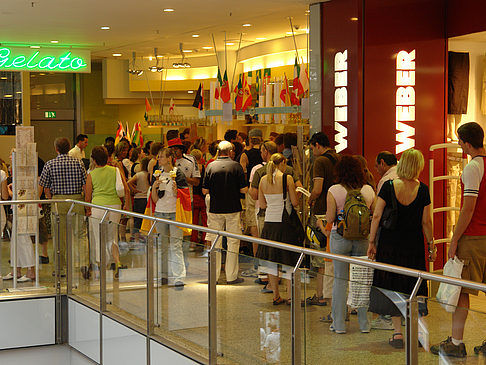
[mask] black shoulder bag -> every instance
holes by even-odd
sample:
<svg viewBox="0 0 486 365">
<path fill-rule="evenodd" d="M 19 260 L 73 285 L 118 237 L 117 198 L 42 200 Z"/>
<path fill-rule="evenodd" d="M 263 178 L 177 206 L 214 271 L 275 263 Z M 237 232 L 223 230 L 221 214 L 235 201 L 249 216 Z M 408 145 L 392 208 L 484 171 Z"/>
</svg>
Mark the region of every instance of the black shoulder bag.
<svg viewBox="0 0 486 365">
<path fill-rule="evenodd" d="M 283 174 L 282 182 L 283 188 L 283 193 L 284 207 L 282 215 L 282 222 L 285 228 L 286 232 L 289 236 L 288 242 L 298 246 L 302 246 L 305 238 L 305 233 L 301 222 L 296 211 L 293 206 L 289 215 L 286 208 L 287 186 L 287 174 Z"/>
<path fill-rule="evenodd" d="M 391 206 L 385 206 L 380 222 L 380 226 L 388 230 L 392 230 L 396 228 L 398 216 L 397 201 L 393 185 L 393 180 L 390 180 L 385 183 L 389 183 L 391 187 Z"/>
</svg>

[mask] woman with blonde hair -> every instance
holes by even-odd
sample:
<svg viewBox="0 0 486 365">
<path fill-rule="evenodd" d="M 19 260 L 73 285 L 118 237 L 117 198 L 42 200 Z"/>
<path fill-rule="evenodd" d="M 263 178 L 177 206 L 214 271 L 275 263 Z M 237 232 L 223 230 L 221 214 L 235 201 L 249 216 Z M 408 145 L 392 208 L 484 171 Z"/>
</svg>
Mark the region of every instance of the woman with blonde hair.
<svg viewBox="0 0 486 365">
<path fill-rule="evenodd" d="M 418 179 L 424 167 L 424 158 L 421 152 L 415 149 L 409 149 L 403 153 L 397 168 L 398 179 L 387 181 L 382 187 L 378 196 L 370 230 L 368 250 L 368 256 L 376 261 L 419 270 L 426 270 L 426 260 L 424 246 L 424 234 L 428 244 L 429 260 L 434 261 L 436 257 L 433 241 L 433 235 L 431 221 L 431 203 L 428 187 Z M 373 285 L 370 296 L 370 311 L 379 314 L 392 316 L 392 321 L 394 328 L 394 333 L 388 343 L 395 348 L 404 348 L 404 343 L 401 328 L 401 312 L 390 298 L 393 292 L 410 295 L 416 283 L 415 278 L 383 271 L 375 270 L 374 274 Z M 421 284 L 417 294 L 421 296 L 428 296 L 426 281 Z M 385 208 L 389 208 L 396 206 L 395 213 L 388 213 L 384 215 Z M 374 243 L 380 226 L 380 231 L 378 244 Z M 422 310 L 421 314 L 426 315 L 426 310 Z"/>
<path fill-rule="evenodd" d="M 271 157 L 266 166 L 266 177 L 262 178 L 259 185 L 259 190 L 258 197 L 260 208 L 266 209 L 264 226 L 261 235 L 262 238 L 280 242 L 302 246 L 302 242 L 297 242 L 294 233 L 288 223 L 288 218 L 292 213 L 292 206 L 296 207 L 298 203 L 295 190 L 295 185 L 292 176 L 284 173 L 286 166 L 286 159 L 281 153 L 275 153 Z M 273 291 L 273 304 L 278 305 L 284 303 L 290 304 L 290 300 L 285 300 L 280 297 L 278 282 L 280 272 L 287 285 L 287 292 L 290 293 L 290 275 L 292 268 L 297 263 L 298 254 L 286 250 L 282 250 L 259 244 L 256 256 L 263 260 L 268 260 L 261 269 L 262 272 L 267 272 L 269 277 L 269 281 Z"/>
</svg>

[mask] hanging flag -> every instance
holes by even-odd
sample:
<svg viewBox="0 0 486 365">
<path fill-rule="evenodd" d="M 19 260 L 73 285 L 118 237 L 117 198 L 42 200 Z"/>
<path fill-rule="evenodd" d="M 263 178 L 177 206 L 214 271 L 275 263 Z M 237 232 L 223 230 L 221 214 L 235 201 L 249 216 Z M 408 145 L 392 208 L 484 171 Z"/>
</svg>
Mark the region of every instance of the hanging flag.
<svg viewBox="0 0 486 365">
<path fill-rule="evenodd" d="M 235 88 L 236 97 L 235 100 L 235 109 L 237 110 L 241 110 L 243 103 L 243 97 L 244 91 L 243 93 L 242 78 L 240 74 L 239 82 Z"/>
<path fill-rule="evenodd" d="M 291 105 L 300 105 L 300 100 L 294 92 L 291 92 L 290 95 Z"/>
<path fill-rule="evenodd" d="M 146 111 L 144 115 L 144 118 L 147 122 L 148 118 L 148 112 L 152 109 L 149 102 L 147 98 L 145 98 L 145 103 Z"/>
<path fill-rule="evenodd" d="M 300 71 L 299 80 L 302 87 L 303 93 L 305 93 L 308 89 L 309 91 L 309 77 L 307 71 L 306 65 L 303 62 L 302 65 L 300 67 Z"/>
<path fill-rule="evenodd" d="M 132 141 L 132 137 L 130 133 L 129 126 L 128 122 L 126 122 L 126 137 L 128 140 L 130 144 Z"/>
<path fill-rule="evenodd" d="M 143 145 L 143 140 L 141 126 L 140 122 L 136 122 L 138 123 L 135 123 L 134 128 L 132 134 L 132 142 L 136 144 L 138 147 L 142 147 Z"/>
<path fill-rule="evenodd" d="M 244 111 L 250 106 L 252 105 L 252 101 L 251 86 L 248 82 L 248 79 L 244 79 L 243 86 L 242 90 L 243 88 L 242 106 L 241 110 Z"/>
<path fill-rule="evenodd" d="M 173 100 L 173 98 L 170 99 L 169 109 L 169 113 L 170 115 L 174 115 L 175 113 L 175 104 Z"/>
<path fill-rule="evenodd" d="M 215 89 L 215 98 L 217 101 L 220 97 L 220 89 L 222 86 L 223 82 L 219 68 L 218 66 L 218 72 L 217 77 L 218 81 L 217 85 Z"/>
<path fill-rule="evenodd" d="M 285 106 L 291 106 L 290 91 L 289 92 L 288 81 L 286 75 L 284 77 L 284 84 L 282 89 L 280 93 L 280 99 L 284 102 Z"/>
<path fill-rule="evenodd" d="M 300 66 L 298 63 L 297 57 L 296 56 L 295 60 L 293 78 L 293 91 L 296 95 L 300 96 L 304 94 L 304 90 L 302 85 L 300 81 Z"/>
<path fill-rule="evenodd" d="M 266 68 L 264 69 L 263 82 L 263 93 L 265 96 L 266 92 L 266 89 L 270 83 L 271 71 L 271 69 L 270 68 Z"/>
<path fill-rule="evenodd" d="M 115 145 L 117 145 L 120 141 L 120 140 L 126 136 L 126 133 L 121 122 L 118 122 L 119 126 L 117 131 L 116 134 L 115 141 Z"/>
<path fill-rule="evenodd" d="M 223 102 L 226 103 L 231 99 L 231 94 L 228 81 L 227 73 L 225 70 L 224 76 L 222 81 L 220 81 L 221 86 L 220 95 Z"/>
<path fill-rule="evenodd" d="M 203 91 L 202 84 L 201 82 L 198 89 L 193 103 L 192 106 L 198 108 L 199 110 L 203 110 L 203 102 L 204 104 L 203 97 Z"/>
</svg>

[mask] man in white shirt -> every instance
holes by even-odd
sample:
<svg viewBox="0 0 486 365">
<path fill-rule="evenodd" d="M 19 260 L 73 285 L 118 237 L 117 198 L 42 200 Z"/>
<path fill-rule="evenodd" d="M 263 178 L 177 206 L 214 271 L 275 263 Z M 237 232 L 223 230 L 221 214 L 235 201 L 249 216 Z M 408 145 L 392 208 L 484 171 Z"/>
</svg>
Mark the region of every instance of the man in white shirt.
<svg viewBox="0 0 486 365">
<path fill-rule="evenodd" d="M 85 158 L 85 151 L 84 151 L 88 144 L 88 136 L 84 134 L 79 134 L 76 138 L 76 144 L 68 153 L 68 155 L 75 158 L 79 160 L 81 160 Z"/>
<path fill-rule="evenodd" d="M 391 180 L 398 178 L 397 171 L 396 173 L 397 167 L 397 159 L 395 155 L 390 152 L 386 151 L 381 151 L 377 156 L 375 163 L 375 167 L 381 178 L 377 186 L 377 195 L 381 188 L 386 181 Z"/>
</svg>

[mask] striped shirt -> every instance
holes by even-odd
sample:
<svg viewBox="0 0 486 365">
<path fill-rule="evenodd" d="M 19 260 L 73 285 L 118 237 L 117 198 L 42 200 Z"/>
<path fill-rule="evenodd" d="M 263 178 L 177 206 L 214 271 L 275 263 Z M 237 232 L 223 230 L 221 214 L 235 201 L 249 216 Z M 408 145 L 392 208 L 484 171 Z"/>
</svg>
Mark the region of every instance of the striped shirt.
<svg viewBox="0 0 486 365">
<path fill-rule="evenodd" d="M 57 157 L 47 162 L 44 167 L 40 178 L 39 185 L 50 190 L 53 195 L 70 195 L 82 193 L 83 187 L 86 183 L 86 171 L 81 161 L 66 154 L 59 154 Z"/>
</svg>

